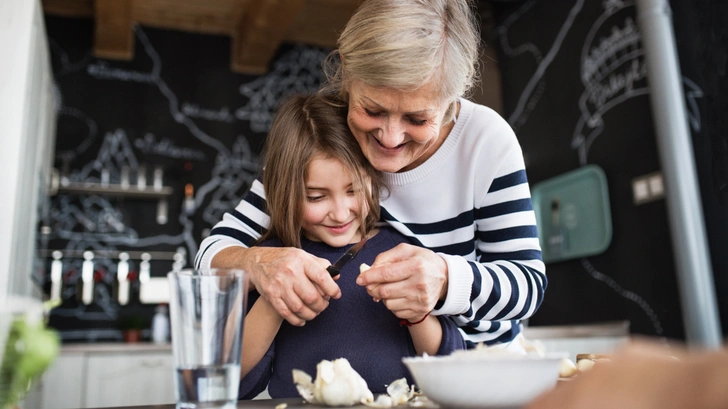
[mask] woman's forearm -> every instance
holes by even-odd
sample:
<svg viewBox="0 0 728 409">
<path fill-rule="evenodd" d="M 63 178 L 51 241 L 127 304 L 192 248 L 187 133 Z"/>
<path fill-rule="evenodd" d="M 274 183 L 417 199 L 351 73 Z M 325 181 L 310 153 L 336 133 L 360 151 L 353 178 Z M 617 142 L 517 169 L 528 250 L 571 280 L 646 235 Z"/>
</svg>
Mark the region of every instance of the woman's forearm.
<svg viewBox="0 0 728 409">
<path fill-rule="evenodd" d="M 210 266 L 212 268 L 237 268 L 246 270 L 248 266 L 248 258 L 247 256 L 252 249 L 240 246 L 233 246 L 224 249 L 217 253 L 211 261 Z"/>
<path fill-rule="evenodd" d="M 436 316 L 429 316 L 422 322 L 408 327 L 417 354 L 421 356 L 425 353 L 432 356 L 437 355 L 442 339 L 442 327 Z"/>
<path fill-rule="evenodd" d="M 275 338 L 283 320 L 268 301 L 260 297 L 256 301 L 251 309 L 245 318 L 241 364 L 241 378 L 248 374 L 260 361 L 267 351 Z"/>
</svg>

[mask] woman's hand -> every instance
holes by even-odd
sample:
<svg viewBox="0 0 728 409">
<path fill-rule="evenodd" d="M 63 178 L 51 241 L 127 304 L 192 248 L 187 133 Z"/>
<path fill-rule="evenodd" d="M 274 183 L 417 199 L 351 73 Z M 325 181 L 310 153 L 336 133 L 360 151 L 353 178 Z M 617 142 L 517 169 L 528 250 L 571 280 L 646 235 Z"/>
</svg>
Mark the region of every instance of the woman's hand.
<svg viewBox="0 0 728 409">
<path fill-rule="evenodd" d="M 380 300 L 399 318 L 406 319 L 413 322 L 419 321 L 428 313 L 433 310 L 438 300 L 444 299 L 447 292 L 447 280 L 448 274 L 447 265 L 442 258 L 430 250 L 409 244 L 399 244 L 398 246 L 377 256 L 371 268 L 361 273 L 357 280 L 357 285 L 366 286 L 368 294 L 376 300 Z"/>
<path fill-rule="evenodd" d="M 340 289 L 325 269 L 331 264 L 328 260 L 316 257 L 300 249 L 292 248 L 254 247 L 250 248 L 232 247 L 221 251 L 212 261 L 212 267 L 241 268 L 247 272 L 252 285 L 275 309 L 282 317 L 292 325 L 301 326 L 315 317 L 327 307 L 330 298 L 338 299 L 341 295 Z"/>
</svg>

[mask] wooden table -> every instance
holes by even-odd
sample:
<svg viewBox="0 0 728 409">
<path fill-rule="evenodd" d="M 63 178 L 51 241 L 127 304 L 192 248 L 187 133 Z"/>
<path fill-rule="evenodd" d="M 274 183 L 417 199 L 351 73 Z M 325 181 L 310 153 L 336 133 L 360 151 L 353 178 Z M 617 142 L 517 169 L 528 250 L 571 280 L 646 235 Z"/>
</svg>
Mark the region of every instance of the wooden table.
<svg viewBox="0 0 728 409">
<path fill-rule="evenodd" d="M 326 408 L 324 407 L 305 403 L 302 398 L 287 398 L 283 399 L 270 399 L 242 400 L 237 402 L 236 409 L 272 409 L 281 404 L 286 404 L 286 409 L 307 409 Z M 99 409 L 176 409 L 176 404 L 166 404 L 162 405 L 154 405 L 132 406 L 109 408 L 96 408 Z M 439 409 L 439 406 L 433 402 L 429 401 L 423 405 L 417 406 L 417 408 L 432 409 Z M 372 409 L 364 405 L 358 405 L 345 408 L 347 409 Z M 399 408 L 415 408 L 415 406 L 400 405 Z"/>
</svg>

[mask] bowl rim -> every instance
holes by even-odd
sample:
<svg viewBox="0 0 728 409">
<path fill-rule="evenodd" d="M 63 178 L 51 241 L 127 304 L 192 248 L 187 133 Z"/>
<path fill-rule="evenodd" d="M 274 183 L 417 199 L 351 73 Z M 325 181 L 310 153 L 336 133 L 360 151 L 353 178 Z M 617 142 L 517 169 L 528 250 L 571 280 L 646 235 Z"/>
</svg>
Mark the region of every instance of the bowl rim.
<svg viewBox="0 0 728 409">
<path fill-rule="evenodd" d="M 490 354 L 486 353 L 482 354 L 475 353 L 471 354 L 464 353 L 458 354 L 432 356 L 428 355 L 422 356 L 402 357 L 402 363 L 414 362 L 416 363 L 425 362 L 457 362 L 468 363 L 476 361 L 482 361 L 495 362 L 499 361 L 508 362 L 525 362 L 561 360 L 569 356 L 568 352 L 551 352 L 541 356 L 530 354 L 525 355 L 511 354 L 497 354 L 499 353 Z"/>
</svg>

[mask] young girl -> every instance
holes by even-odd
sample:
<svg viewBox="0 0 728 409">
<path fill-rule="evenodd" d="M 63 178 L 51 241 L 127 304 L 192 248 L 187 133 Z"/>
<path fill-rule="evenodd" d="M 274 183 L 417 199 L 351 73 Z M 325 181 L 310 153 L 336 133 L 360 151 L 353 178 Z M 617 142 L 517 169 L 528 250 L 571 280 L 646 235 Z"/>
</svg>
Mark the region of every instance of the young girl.
<svg viewBox="0 0 728 409">
<path fill-rule="evenodd" d="M 425 316 L 415 321 L 400 320 L 383 303 L 372 300 L 364 288 L 355 283 L 361 263 L 372 264 L 378 254 L 406 241 L 405 237 L 390 228 L 375 229 L 379 216 L 379 197 L 383 189 L 380 175 L 367 161 L 349 130 L 344 107 L 337 107 L 320 94 L 292 96 L 280 107 L 266 141 L 263 180 L 270 219 L 270 228 L 259 241 L 260 246 L 293 246 L 333 262 L 354 244 L 367 237 L 367 243 L 342 270 L 337 280 L 343 296 L 331 302 L 318 316 L 301 327 L 293 326 L 283 320 L 270 303 L 253 291 L 249 295 L 250 308 L 245 320 L 241 372 L 240 398 L 253 398 L 267 387 L 272 398 L 299 397 L 292 379 L 292 369 L 299 369 L 315 376 L 317 362 L 345 357 L 365 380 L 373 393 L 385 393 L 387 384 L 404 376 L 413 382 L 400 358 L 408 356 L 448 354 L 456 349 L 465 349 L 465 343 L 456 326 L 448 316 Z"/>
</svg>

